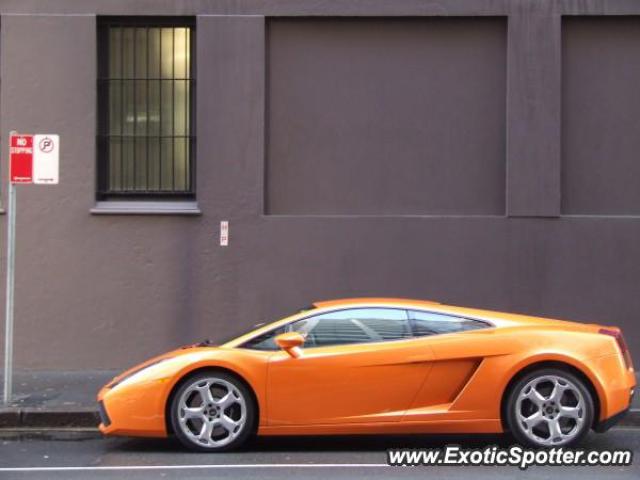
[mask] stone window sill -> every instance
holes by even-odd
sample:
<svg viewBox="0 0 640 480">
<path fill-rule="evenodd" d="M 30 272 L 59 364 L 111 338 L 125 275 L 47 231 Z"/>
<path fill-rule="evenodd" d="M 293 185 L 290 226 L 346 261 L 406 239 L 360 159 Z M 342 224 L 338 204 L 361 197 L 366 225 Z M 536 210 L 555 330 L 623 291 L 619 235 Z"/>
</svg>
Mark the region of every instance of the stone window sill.
<svg viewBox="0 0 640 480">
<path fill-rule="evenodd" d="M 99 201 L 90 211 L 91 214 L 100 215 L 200 215 L 201 212 L 196 201 Z"/>
</svg>

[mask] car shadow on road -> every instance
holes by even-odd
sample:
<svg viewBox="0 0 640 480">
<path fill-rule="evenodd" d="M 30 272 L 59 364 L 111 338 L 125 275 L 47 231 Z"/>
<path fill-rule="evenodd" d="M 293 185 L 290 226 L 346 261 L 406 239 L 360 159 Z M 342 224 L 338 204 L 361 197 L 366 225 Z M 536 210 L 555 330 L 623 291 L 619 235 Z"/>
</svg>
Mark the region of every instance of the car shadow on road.
<svg viewBox="0 0 640 480">
<path fill-rule="evenodd" d="M 481 448 L 490 445 L 508 446 L 511 442 L 510 438 L 503 435 L 360 435 L 358 436 L 325 436 L 311 437 L 307 436 L 289 437 L 259 437 L 254 439 L 245 447 L 245 451 L 342 451 L 351 450 L 374 451 L 383 451 L 393 448 L 436 448 L 451 444 L 457 444 L 471 448 Z"/>
<path fill-rule="evenodd" d="M 472 435 L 365 435 L 325 436 L 281 436 L 257 437 L 252 439 L 234 452 L 251 452 L 255 453 L 276 452 L 310 452 L 383 451 L 394 448 L 436 448 L 451 444 L 457 444 L 467 448 L 481 448 L 492 445 L 506 447 L 513 443 L 511 437 L 504 435 L 485 435 L 476 434 Z M 110 447 L 113 450 L 136 452 L 187 452 L 175 438 L 163 439 L 131 439 L 112 439 Z"/>
</svg>

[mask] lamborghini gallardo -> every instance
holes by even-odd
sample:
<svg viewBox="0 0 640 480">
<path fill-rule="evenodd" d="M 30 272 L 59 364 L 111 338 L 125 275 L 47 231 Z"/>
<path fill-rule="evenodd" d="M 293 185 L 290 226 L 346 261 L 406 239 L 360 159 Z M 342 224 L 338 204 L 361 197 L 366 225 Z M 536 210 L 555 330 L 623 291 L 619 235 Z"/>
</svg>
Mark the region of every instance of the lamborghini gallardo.
<svg viewBox="0 0 640 480">
<path fill-rule="evenodd" d="M 174 435 L 186 448 L 209 453 L 237 448 L 253 435 L 285 435 L 447 433 L 509 433 L 518 443 L 535 447 L 571 446 L 580 442 L 591 429 L 603 433 L 620 419 L 629 408 L 636 383 L 630 353 L 617 327 L 578 323 L 444 305 L 434 302 L 402 299 L 364 298 L 319 302 L 282 320 L 253 327 L 249 332 L 215 344 L 208 341 L 186 346 L 149 360 L 117 376 L 99 391 L 100 430 L 107 435 L 163 437 Z"/>
</svg>

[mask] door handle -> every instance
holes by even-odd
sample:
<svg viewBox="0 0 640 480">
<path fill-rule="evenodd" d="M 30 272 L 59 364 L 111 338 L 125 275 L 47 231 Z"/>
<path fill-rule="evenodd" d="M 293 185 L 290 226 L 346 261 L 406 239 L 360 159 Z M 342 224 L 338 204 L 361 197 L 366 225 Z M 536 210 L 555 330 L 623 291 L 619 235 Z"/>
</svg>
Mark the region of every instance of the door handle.
<svg viewBox="0 0 640 480">
<path fill-rule="evenodd" d="M 423 355 L 418 355 L 407 358 L 409 359 L 407 363 L 424 363 L 433 361 L 434 357 L 433 356 Z"/>
</svg>

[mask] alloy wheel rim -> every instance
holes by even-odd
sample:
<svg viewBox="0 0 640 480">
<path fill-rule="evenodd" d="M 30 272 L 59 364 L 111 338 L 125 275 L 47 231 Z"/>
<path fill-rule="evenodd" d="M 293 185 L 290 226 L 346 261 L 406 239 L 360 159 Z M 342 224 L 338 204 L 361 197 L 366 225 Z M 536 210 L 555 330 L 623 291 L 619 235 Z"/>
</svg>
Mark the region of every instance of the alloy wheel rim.
<svg viewBox="0 0 640 480">
<path fill-rule="evenodd" d="M 221 447 L 230 443 L 244 430 L 247 414 L 246 401 L 239 389 L 231 383 L 222 379 L 213 377 L 196 381 L 189 385 L 180 396 L 178 407 L 178 423 L 183 433 L 195 444 L 207 447 Z"/>
<path fill-rule="evenodd" d="M 578 387 L 571 381 L 561 376 L 553 375 L 544 375 L 531 380 L 521 389 L 515 402 L 516 416 L 519 427 L 529 440 L 539 445 L 546 446 L 559 446 L 569 442 L 579 435 L 586 419 L 586 403 L 583 395 Z"/>
</svg>

